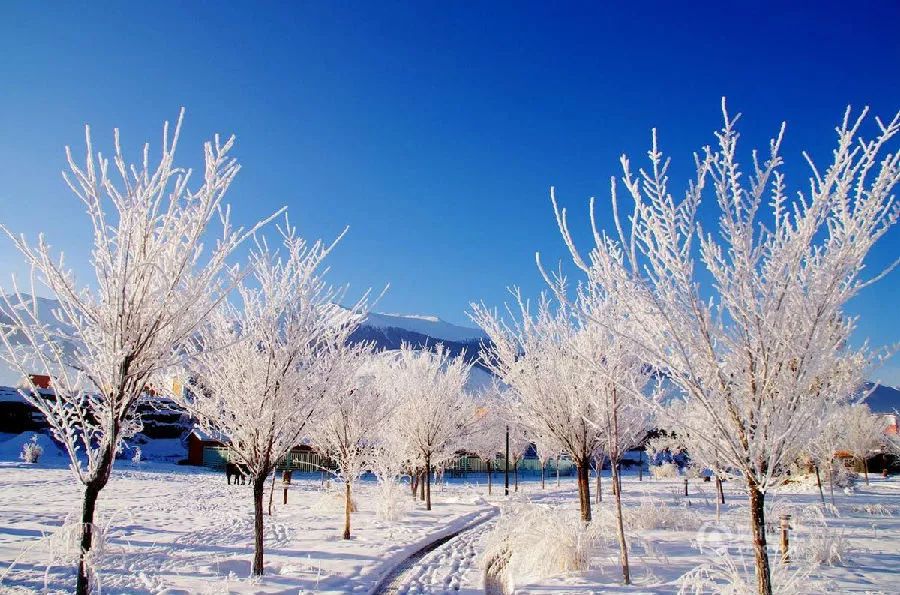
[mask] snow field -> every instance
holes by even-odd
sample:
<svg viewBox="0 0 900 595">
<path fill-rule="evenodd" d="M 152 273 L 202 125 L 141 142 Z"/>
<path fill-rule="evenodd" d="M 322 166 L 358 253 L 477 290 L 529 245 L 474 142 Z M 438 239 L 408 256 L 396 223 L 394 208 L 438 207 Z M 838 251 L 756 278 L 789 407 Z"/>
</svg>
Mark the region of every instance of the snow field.
<svg viewBox="0 0 900 595">
<path fill-rule="evenodd" d="M 281 504 L 281 483 L 276 482 L 274 515 L 265 517 L 265 576 L 259 580 L 249 578 L 253 547 L 252 493 L 249 486 L 227 486 L 223 474 L 150 463 L 138 467 L 120 463 L 98 503 L 98 524 L 105 529 L 105 545 L 98 561 L 103 594 L 173 595 L 195 593 L 366 593 L 398 562 L 424 545 L 433 535 L 457 529 L 493 508 L 474 496 L 468 486 L 451 485 L 434 494 L 434 509 L 428 513 L 421 504 L 415 504 L 403 520 L 389 524 L 376 520 L 375 485 L 363 481 L 356 487 L 361 510 L 353 515 L 354 537 L 348 541 L 341 539 L 343 515 L 316 513 L 312 505 L 323 497 L 319 477 L 295 475 L 286 507 Z M 70 593 L 75 582 L 72 552 L 60 551 L 59 538 L 79 507 L 81 493 L 67 469 L 2 462 L 0 476 L 0 592 Z"/>
<path fill-rule="evenodd" d="M 469 477 L 470 484 L 452 482 L 434 487 L 434 511 L 425 512 L 421 503 L 412 504 L 405 519 L 390 524 L 376 519 L 376 485 L 365 480 L 354 487 L 360 511 L 353 515 L 353 539 L 341 540 L 342 513 L 315 507 L 325 496 L 318 475 L 295 475 L 287 506 L 281 505 L 281 483 L 276 482 L 274 516 L 265 516 L 266 575 L 257 581 L 249 577 L 252 552 L 252 502 L 250 486 L 226 486 L 223 474 L 149 462 L 136 465 L 121 461 L 100 501 L 98 521 L 106 533 L 98 563 L 104 593 L 150 595 L 234 593 L 369 593 L 404 560 L 438 538 L 461 532 L 403 569 L 383 592 L 400 594 L 477 593 L 483 590 L 487 546 L 497 522 L 494 504 L 512 509 L 543 506 L 559 515 L 559 535 L 579 513 L 573 478 L 564 478 L 560 489 L 552 481 L 544 491 L 533 477 L 521 477 L 519 492 L 506 499 L 497 481 L 493 498 L 488 498 L 483 478 Z M 602 504 L 593 504 L 594 522 L 601 537 L 592 551 L 588 571 L 538 574 L 514 566 L 518 575 L 501 577 L 520 594 L 646 593 L 678 594 L 681 576 L 701 567 L 720 574 L 727 563 L 752 574 L 752 553 L 748 548 L 746 503 L 737 481 L 725 482 L 726 500 L 716 521 L 714 484 L 691 480 L 687 499 L 680 480 L 623 479 L 623 502 L 634 586 L 621 587 L 613 532 L 612 497 L 606 476 Z M 791 547 L 795 562 L 772 572 L 777 579 L 797 581 L 790 593 L 894 593 L 900 558 L 900 480 L 872 478 L 872 485 L 836 492 L 837 515 L 828 512 L 820 524 L 820 500 L 814 485 L 801 484 L 770 494 L 766 500 L 772 560 L 777 558 L 779 514 L 792 513 Z M 74 580 L 72 549 L 65 544 L 66 529 L 80 503 L 80 490 L 60 461 L 50 458 L 40 465 L 0 462 L 0 593 L 69 593 Z M 528 552 L 524 559 L 539 559 L 542 552 Z"/>
</svg>

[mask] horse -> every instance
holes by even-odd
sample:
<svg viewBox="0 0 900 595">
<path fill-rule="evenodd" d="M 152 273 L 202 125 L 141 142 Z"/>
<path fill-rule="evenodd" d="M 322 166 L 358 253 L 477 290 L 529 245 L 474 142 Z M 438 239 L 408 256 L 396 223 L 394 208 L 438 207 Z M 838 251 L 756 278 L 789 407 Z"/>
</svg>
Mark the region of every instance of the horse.
<svg viewBox="0 0 900 595">
<path fill-rule="evenodd" d="M 248 470 L 246 465 L 228 462 L 225 466 L 226 480 L 227 478 L 228 485 L 231 485 L 231 480 L 234 476 L 234 485 L 238 485 L 239 479 L 242 485 L 246 485 L 247 481 Z"/>
</svg>

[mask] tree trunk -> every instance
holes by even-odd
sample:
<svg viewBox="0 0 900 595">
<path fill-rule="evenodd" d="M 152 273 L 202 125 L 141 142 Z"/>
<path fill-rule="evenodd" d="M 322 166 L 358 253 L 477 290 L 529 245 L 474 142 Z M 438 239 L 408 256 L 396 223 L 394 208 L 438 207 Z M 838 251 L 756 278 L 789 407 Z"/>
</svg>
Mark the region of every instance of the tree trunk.
<svg viewBox="0 0 900 595">
<path fill-rule="evenodd" d="M 560 483 L 560 457 L 561 456 L 557 455 L 556 460 L 556 473 L 557 487 L 559 488 L 561 484 Z"/>
<path fill-rule="evenodd" d="M 76 583 L 76 595 L 88 595 L 90 591 L 90 570 L 88 557 L 93 544 L 93 531 L 96 506 L 100 491 L 105 487 L 111 474 L 114 457 L 113 445 L 103 455 L 98 463 L 98 469 L 94 480 L 86 484 L 83 500 L 82 520 L 79 561 Z M 110 443 L 114 445 L 116 441 L 114 436 Z"/>
<path fill-rule="evenodd" d="M 431 511 L 431 461 L 430 454 L 425 457 L 425 466 L 426 482 L 425 492 L 426 510 Z"/>
<path fill-rule="evenodd" d="M 834 462 L 833 457 L 830 461 L 829 480 L 830 492 L 830 496 L 832 507 L 836 507 L 835 503 L 834 490 L 834 475 L 835 471 L 834 466 Z"/>
<path fill-rule="evenodd" d="M 424 502 L 426 498 L 426 487 L 425 485 L 427 477 L 427 472 L 421 472 L 420 470 L 419 477 L 419 486 L 420 494 L 419 499 Z"/>
<path fill-rule="evenodd" d="M 488 472 L 487 476 L 488 484 L 488 491 L 489 497 L 492 493 L 492 473 L 491 464 L 489 460 L 487 463 L 487 468 Z"/>
<path fill-rule="evenodd" d="M 869 483 L 868 468 L 867 462 L 867 459 L 864 457 L 860 457 L 861 462 L 864 470 L 865 483 L 868 487 Z"/>
<path fill-rule="evenodd" d="M 826 504 L 822 484 L 818 465 L 814 465 L 817 480 L 817 484 L 820 495 L 821 502 L 824 508 Z"/>
<path fill-rule="evenodd" d="M 264 549 L 263 538 L 263 508 L 264 486 L 268 473 L 253 478 L 254 516 L 254 532 L 255 542 L 254 557 L 252 567 L 252 574 L 256 576 L 263 576 L 263 553 Z"/>
<path fill-rule="evenodd" d="M 576 464 L 578 478 L 581 513 L 581 521 L 590 522 L 592 518 L 591 513 L 591 505 L 589 489 L 589 479 L 590 467 L 586 459 Z"/>
<path fill-rule="evenodd" d="M 546 465 L 544 461 L 541 461 L 541 489 L 544 490 L 545 488 L 545 469 Z"/>
<path fill-rule="evenodd" d="M 748 486 L 751 521 L 751 528 L 753 536 L 756 566 L 755 570 L 757 582 L 757 589 L 758 595 L 772 595 L 772 588 L 769 561 L 767 549 L 765 527 L 765 494 L 760 491 L 753 477 L 748 477 Z"/>
<path fill-rule="evenodd" d="M 518 462 L 517 460 L 514 464 L 514 491 L 517 492 L 518 490 Z"/>
<path fill-rule="evenodd" d="M 351 497 L 351 484 L 349 481 L 345 483 L 345 522 L 344 526 L 343 539 L 348 540 L 350 539 L 351 513 L 352 500 Z"/>
<path fill-rule="evenodd" d="M 643 482 L 642 481 L 643 473 L 643 451 L 639 451 L 639 481 Z"/>
<path fill-rule="evenodd" d="M 272 474 L 272 479 L 270 489 L 270 495 L 268 505 L 268 515 L 272 517 L 273 511 L 273 500 L 275 481 L 276 475 L 276 471 L 274 468 Z"/>
<path fill-rule="evenodd" d="M 625 538 L 621 502 L 621 488 L 619 481 L 619 475 L 618 464 L 611 464 L 611 468 L 613 484 L 620 486 L 615 490 L 616 512 L 618 536 L 620 548 L 620 558 L 622 566 L 623 577 L 623 581 L 625 585 L 631 584 L 627 545 Z"/>
<path fill-rule="evenodd" d="M 81 551 L 79 559 L 78 573 L 76 587 L 76 591 L 78 595 L 86 595 L 90 592 L 89 573 L 88 563 L 86 558 L 92 546 L 93 532 L 93 520 L 97 501 L 101 487 L 100 489 L 94 482 L 86 485 L 83 503 L 81 543 Z"/>
<path fill-rule="evenodd" d="M 601 470 L 599 466 L 597 466 L 596 483 L 596 488 L 595 503 L 599 505 L 602 501 L 602 487 Z"/>
</svg>

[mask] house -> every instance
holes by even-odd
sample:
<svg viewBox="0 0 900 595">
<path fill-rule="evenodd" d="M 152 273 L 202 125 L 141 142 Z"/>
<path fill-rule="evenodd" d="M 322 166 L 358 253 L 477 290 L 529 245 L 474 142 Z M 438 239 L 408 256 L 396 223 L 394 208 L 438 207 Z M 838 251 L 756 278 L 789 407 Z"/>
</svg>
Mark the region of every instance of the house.
<svg viewBox="0 0 900 595">
<path fill-rule="evenodd" d="M 186 438 L 188 455 L 187 459 L 189 465 L 204 466 L 210 457 L 205 456 L 206 449 L 226 449 L 225 444 L 213 438 L 198 428 L 194 428 Z M 215 466 L 211 464 L 206 466 Z"/>
<path fill-rule="evenodd" d="M 45 416 L 32 405 L 25 400 L 20 391 L 23 390 L 30 391 L 32 384 L 37 388 L 38 394 L 46 398 L 54 398 L 54 393 L 51 384 L 51 377 L 44 375 L 30 375 L 31 383 L 21 380 L 16 387 L 0 386 L 0 432 L 17 434 L 28 431 L 36 431 L 48 427 Z"/>
</svg>

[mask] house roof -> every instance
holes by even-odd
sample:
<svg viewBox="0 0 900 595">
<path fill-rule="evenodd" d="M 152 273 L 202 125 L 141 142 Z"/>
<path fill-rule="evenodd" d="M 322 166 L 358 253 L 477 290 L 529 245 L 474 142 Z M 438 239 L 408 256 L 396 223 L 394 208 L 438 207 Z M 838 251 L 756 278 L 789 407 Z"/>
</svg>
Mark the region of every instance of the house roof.
<svg viewBox="0 0 900 595">
<path fill-rule="evenodd" d="M 189 435 L 194 435 L 200 440 L 206 442 L 212 442 L 223 443 L 220 439 L 212 436 L 207 433 L 200 428 L 194 427 L 191 431 Z"/>
<path fill-rule="evenodd" d="M 17 388 L 8 386 L 0 386 L 0 402 L 13 402 L 24 403 L 26 402 Z"/>
</svg>

